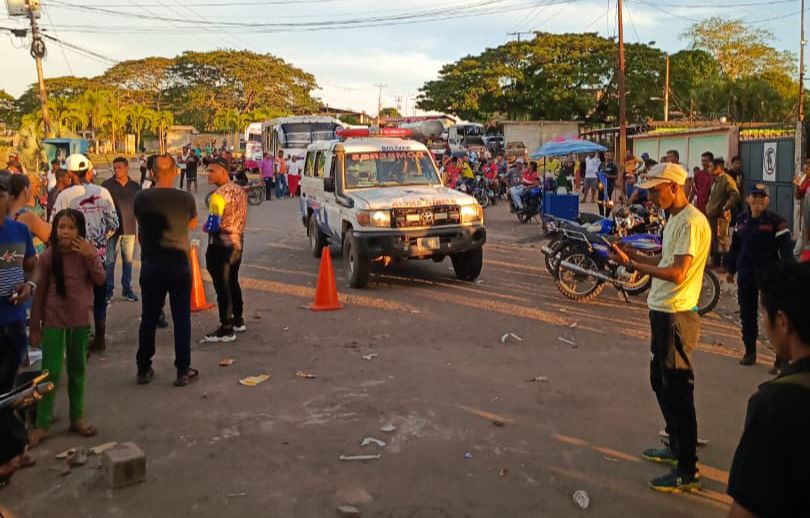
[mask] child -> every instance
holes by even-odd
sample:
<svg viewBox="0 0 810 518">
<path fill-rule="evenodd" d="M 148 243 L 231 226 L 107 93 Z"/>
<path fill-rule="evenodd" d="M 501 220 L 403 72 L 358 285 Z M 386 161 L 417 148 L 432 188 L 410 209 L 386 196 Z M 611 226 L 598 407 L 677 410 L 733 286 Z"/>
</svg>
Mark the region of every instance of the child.
<svg viewBox="0 0 810 518">
<path fill-rule="evenodd" d="M 68 390 L 70 404 L 70 430 L 85 437 L 94 437 L 97 433 L 96 428 L 83 419 L 86 359 L 92 315 L 94 286 L 103 286 L 106 281 L 106 274 L 96 249 L 86 238 L 85 218 L 82 213 L 73 209 L 65 209 L 55 214 L 48 249 L 40 256 L 38 270 L 41 281 L 39 289 L 35 294 L 30 323 L 30 337 L 32 345 L 37 346 L 41 343 L 43 354 L 42 367 L 50 372 L 49 381 L 58 384 L 66 351 L 67 364 Z M 32 447 L 45 438 L 52 421 L 55 392 L 51 392 L 38 403 L 36 423 L 29 442 Z"/>
</svg>

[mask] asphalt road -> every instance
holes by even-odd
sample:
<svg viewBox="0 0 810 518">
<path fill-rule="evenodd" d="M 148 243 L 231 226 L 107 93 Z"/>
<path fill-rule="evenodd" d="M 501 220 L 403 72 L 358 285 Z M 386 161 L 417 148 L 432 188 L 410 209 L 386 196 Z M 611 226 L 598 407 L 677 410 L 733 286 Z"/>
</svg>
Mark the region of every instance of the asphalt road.
<svg viewBox="0 0 810 518">
<path fill-rule="evenodd" d="M 662 495 L 649 490 L 646 482 L 666 469 L 641 460 L 640 450 L 657 444 L 662 423 L 648 380 L 648 330 L 643 297 L 626 304 L 609 288 L 592 304 L 576 304 L 561 297 L 543 266 L 538 225 L 519 225 L 504 203 L 486 210 L 489 239 L 485 249 L 485 270 L 477 284 L 456 281 L 449 263 L 417 262 L 377 269 L 367 290 L 347 289 L 339 253 L 332 254 L 344 310 L 319 314 L 303 308 L 313 297 L 319 262 L 311 256 L 294 200 L 275 201 L 250 210 L 242 275 L 248 330 L 233 344 L 202 344 L 197 342 L 217 325 L 215 310 L 193 315 L 192 365 L 201 370 L 201 378 L 187 388 L 175 388 L 171 330 L 159 331 L 155 381 L 147 386 L 135 385 L 135 357 L 139 304 L 116 300 L 110 308 L 108 353 L 90 359 L 86 412 L 101 434 L 91 441 L 68 434 L 65 384 L 60 389 L 53 435 L 33 451 L 38 466 L 19 472 L 0 494 L 0 503 L 18 516 L 37 518 L 71 516 L 177 517 L 262 516 L 307 517 L 335 516 L 337 505 L 353 503 L 369 517 L 548 517 L 591 516 L 722 517 L 728 511 L 724 483 L 741 430 L 747 398 L 767 376 L 767 366 L 739 367 L 738 326 L 714 313 L 704 318 L 701 349 L 696 353 L 696 394 L 700 434 L 711 442 L 699 451 L 705 490 L 693 495 Z M 102 484 L 97 457 L 64 477 L 54 455 L 72 446 L 92 446 L 109 441 L 135 441 L 147 454 L 147 482 L 114 492 Z M 273 378 L 255 388 L 238 385 L 240 377 L 268 373 Z M 579 510 L 571 496 L 578 488 L 589 492 L 590 509 Z M 380 454 L 381 459 L 364 462 L 338 460 L 340 455 Z M 387 446 L 359 446 L 366 436 L 383 440 Z M 236 359 L 230 367 L 217 366 L 225 356 Z M 315 380 L 295 376 L 298 371 L 315 374 Z M 389 423 L 397 428 L 389 434 L 380 430 Z M 213 300 L 213 286 L 206 284 L 209 300 Z"/>
</svg>

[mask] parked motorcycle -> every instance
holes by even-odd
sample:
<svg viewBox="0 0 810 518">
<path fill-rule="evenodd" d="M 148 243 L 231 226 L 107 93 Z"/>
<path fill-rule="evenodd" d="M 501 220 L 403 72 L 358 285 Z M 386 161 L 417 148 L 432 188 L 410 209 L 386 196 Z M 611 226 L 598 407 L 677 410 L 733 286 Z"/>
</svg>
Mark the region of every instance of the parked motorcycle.
<svg viewBox="0 0 810 518">
<path fill-rule="evenodd" d="M 630 247 L 645 255 L 660 256 L 662 248 L 662 240 L 660 236 L 652 234 L 630 234 L 613 242 L 603 235 L 588 234 L 564 229 L 565 237 L 581 241 L 582 246 L 569 248 L 560 257 L 557 270 L 556 285 L 561 293 L 569 299 L 577 301 L 589 301 L 598 296 L 607 284 L 612 284 L 629 301 L 628 295 L 638 295 L 646 291 L 651 286 L 651 277 L 612 261 L 609 256 L 609 251 L 616 241 Z M 719 279 L 710 269 L 706 268 L 703 275 L 703 285 L 696 309 L 701 316 L 713 310 L 719 301 L 720 291 Z"/>
</svg>

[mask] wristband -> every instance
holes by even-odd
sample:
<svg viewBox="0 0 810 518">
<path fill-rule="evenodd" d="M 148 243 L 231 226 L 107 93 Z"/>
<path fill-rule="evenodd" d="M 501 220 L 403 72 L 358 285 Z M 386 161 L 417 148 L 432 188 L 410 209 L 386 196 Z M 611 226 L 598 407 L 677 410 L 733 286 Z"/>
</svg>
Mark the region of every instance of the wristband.
<svg viewBox="0 0 810 518">
<path fill-rule="evenodd" d="M 31 287 L 32 292 L 37 290 L 38 285 L 33 281 L 29 281 L 31 280 L 25 282 Z"/>
</svg>

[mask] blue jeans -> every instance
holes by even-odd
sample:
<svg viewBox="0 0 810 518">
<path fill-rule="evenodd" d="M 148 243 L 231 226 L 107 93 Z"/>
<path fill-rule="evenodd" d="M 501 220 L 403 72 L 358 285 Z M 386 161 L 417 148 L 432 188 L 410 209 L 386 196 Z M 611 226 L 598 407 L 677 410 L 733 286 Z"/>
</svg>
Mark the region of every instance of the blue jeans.
<svg viewBox="0 0 810 518">
<path fill-rule="evenodd" d="M 135 247 L 136 237 L 133 233 L 132 235 L 116 235 L 111 238 L 108 243 L 106 259 L 106 270 L 107 274 L 106 289 L 107 297 L 111 297 L 114 292 L 114 280 L 115 268 L 119 251 L 122 259 L 122 273 L 121 280 L 122 294 L 125 295 L 133 294 L 132 285 L 132 276 L 133 262 Z"/>
<path fill-rule="evenodd" d="M 518 210 L 523 210 L 523 204 L 522 197 L 525 191 L 524 185 L 519 185 L 514 187 L 510 190 L 510 194 L 515 205 Z"/>
<path fill-rule="evenodd" d="M 287 179 L 285 174 L 280 174 L 276 176 L 276 194 L 277 198 L 281 198 L 288 193 Z"/>
</svg>

